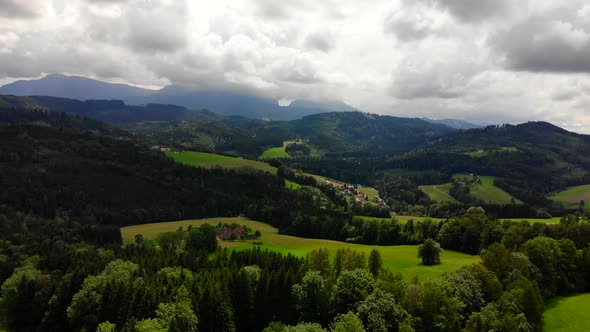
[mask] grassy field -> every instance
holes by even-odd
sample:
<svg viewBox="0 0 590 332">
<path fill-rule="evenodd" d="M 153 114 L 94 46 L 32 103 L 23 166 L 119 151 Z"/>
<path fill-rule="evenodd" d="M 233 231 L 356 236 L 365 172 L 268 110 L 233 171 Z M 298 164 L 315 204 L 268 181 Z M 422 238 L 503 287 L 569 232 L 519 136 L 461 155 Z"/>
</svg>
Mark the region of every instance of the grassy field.
<svg viewBox="0 0 590 332">
<path fill-rule="evenodd" d="M 399 215 L 397 216 L 393 217 L 401 223 L 399 224 L 406 224 L 408 220 L 421 221 L 426 220 L 424 219 L 429 219 L 436 222 L 439 222 L 446 219 L 439 218 L 423 217 L 410 216 Z M 392 218 L 384 218 L 365 216 L 356 216 L 354 217 L 360 218 L 364 220 L 388 220 Z"/>
<path fill-rule="evenodd" d="M 590 315 L 587 309 L 590 304 L 590 294 L 583 294 L 569 297 L 557 297 L 548 301 L 545 306 L 544 319 L 545 323 L 544 327 L 544 331 L 553 332 L 575 332 L 590 331 Z"/>
<path fill-rule="evenodd" d="M 530 222 L 531 223 L 559 223 L 561 219 L 561 217 L 555 217 L 547 219 L 533 218 L 505 218 L 500 220 L 509 220 L 517 222 L 525 221 L 525 220 Z"/>
<path fill-rule="evenodd" d="M 132 243 L 136 234 L 142 234 L 145 239 L 153 239 L 161 232 L 174 231 L 181 227 L 185 228 L 189 225 L 197 226 L 207 223 L 214 225 L 220 223 L 236 223 L 246 225 L 252 229 L 261 231 L 262 236 L 259 240 L 263 242 L 261 248 L 280 252 L 285 254 L 290 253 L 300 257 L 315 249 L 326 248 L 334 252 L 339 248 L 348 248 L 363 252 L 368 256 L 372 249 L 378 249 L 382 256 L 384 266 L 395 272 L 401 272 L 407 281 L 416 275 L 422 280 L 435 278 L 446 272 L 454 271 L 464 266 L 480 261 L 479 256 L 473 256 L 446 250 L 442 255 L 442 264 L 434 266 L 423 266 L 417 256 L 417 246 L 408 245 L 402 246 L 375 246 L 352 244 L 342 242 L 318 239 L 308 239 L 278 234 L 277 229 L 267 224 L 243 218 L 215 218 L 213 219 L 195 220 L 161 223 L 139 225 L 121 228 L 122 237 L 125 244 Z M 222 242 L 222 245 L 235 250 L 254 247 L 250 241 L 237 241 L 235 242 Z"/>
<path fill-rule="evenodd" d="M 425 193 L 433 200 L 439 202 L 445 202 L 456 203 L 457 200 L 450 196 L 449 192 L 451 188 L 451 183 L 446 183 L 448 184 L 435 185 L 423 186 L 419 186 L 419 189 Z"/>
<path fill-rule="evenodd" d="M 372 201 L 375 196 L 379 196 L 379 192 L 374 188 L 370 187 L 359 186 L 357 190 L 362 193 L 366 195 L 367 195 L 368 199 Z"/>
<path fill-rule="evenodd" d="M 166 152 L 166 155 L 172 158 L 177 162 L 191 166 L 199 166 L 207 168 L 211 168 L 217 166 L 224 168 L 241 168 L 246 167 L 260 170 L 274 174 L 277 174 L 277 169 L 265 163 L 256 161 L 220 155 L 207 153 L 188 151 L 181 152 Z"/>
<path fill-rule="evenodd" d="M 567 208 L 578 208 L 580 200 L 584 200 L 586 202 L 590 202 L 590 185 L 583 185 L 581 186 L 571 187 L 565 190 L 554 195 L 549 196 L 548 199 L 560 202 Z"/>
<path fill-rule="evenodd" d="M 498 203 L 508 203 L 515 202 L 519 204 L 523 202 L 515 198 L 503 190 L 495 186 L 494 185 L 494 177 L 486 176 L 480 176 L 482 183 L 481 185 L 477 185 L 472 188 L 471 192 L 474 196 L 483 200 L 487 202 Z"/>
<path fill-rule="evenodd" d="M 291 156 L 286 152 L 285 147 L 285 146 L 281 147 L 276 147 L 270 148 L 264 151 L 259 157 L 259 159 L 270 159 L 287 158 L 291 158 Z"/>
<path fill-rule="evenodd" d="M 477 198 L 487 203 L 507 204 L 512 202 L 513 198 L 510 194 L 499 188 L 494 185 L 494 177 L 488 176 L 479 176 L 481 183 L 471 186 L 471 194 Z M 419 188 L 437 202 L 456 202 L 456 200 L 448 194 L 452 186 L 451 182 L 446 184 L 425 186 L 420 186 Z M 455 174 L 452 178 L 471 178 L 471 175 L 461 174 Z M 519 200 L 514 198 L 514 202 L 519 203 L 523 203 Z"/>
</svg>

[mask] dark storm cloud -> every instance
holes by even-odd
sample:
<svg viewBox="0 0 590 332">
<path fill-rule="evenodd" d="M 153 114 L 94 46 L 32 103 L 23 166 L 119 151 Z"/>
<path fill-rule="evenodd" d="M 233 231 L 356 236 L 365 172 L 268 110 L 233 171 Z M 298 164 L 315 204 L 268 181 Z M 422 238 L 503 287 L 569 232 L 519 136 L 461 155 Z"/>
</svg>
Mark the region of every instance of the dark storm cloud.
<svg viewBox="0 0 590 332">
<path fill-rule="evenodd" d="M 496 53 L 505 57 L 505 66 L 510 69 L 522 71 L 539 72 L 574 73 L 590 73 L 590 25 L 578 21 L 574 14 L 569 16 L 564 12 L 533 17 L 521 22 L 498 34 L 491 39 L 491 44 Z"/>
<path fill-rule="evenodd" d="M 43 1 L 33 0 L 0 0 L 0 16 L 8 18 L 35 18 L 42 15 L 43 10 L 45 5 Z"/>
</svg>

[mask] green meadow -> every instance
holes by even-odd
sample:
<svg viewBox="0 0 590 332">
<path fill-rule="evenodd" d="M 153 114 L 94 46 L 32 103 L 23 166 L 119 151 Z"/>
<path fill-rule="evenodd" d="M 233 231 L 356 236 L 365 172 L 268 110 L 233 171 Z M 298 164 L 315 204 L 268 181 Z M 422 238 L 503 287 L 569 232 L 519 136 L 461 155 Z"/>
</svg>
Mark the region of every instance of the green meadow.
<svg viewBox="0 0 590 332">
<path fill-rule="evenodd" d="M 590 314 L 587 309 L 590 305 L 590 294 L 582 294 L 568 297 L 557 297 L 550 300 L 545 304 L 544 321 L 544 330 L 550 332 L 581 332 L 590 331 Z"/>
<path fill-rule="evenodd" d="M 425 193 L 433 200 L 437 202 L 447 202 L 454 203 L 458 202 L 456 199 L 449 195 L 449 192 L 451 188 L 451 183 L 445 183 L 447 184 L 435 185 L 419 186 L 419 189 Z"/>
<path fill-rule="evenodd" d="M 273 147 L 275 148 L 270 148 L 264 151 L 259 157 L 259 159 L 272 159 L 287 158 L 291 158 L 291 156 L 286 152 L 285 147 Z"/>
<path fill-rule="evenodd" d="M 489 176 L 478 176 L 482 184 L 477 184 L 471 187 L 471 194 L 480 199 L 486 202 L 493 203 L 497 203 L 502 204 L 511 203 L 513 199 L 517 203 L 522 203 L 522 202 L 514 198 L 509 194 L 500 188 L 495 186 L 494 183 L 495 177 Z M 469 175 L 465 174 L 457 174 L 452 176 L 455 178 L 468 178 L 472 179 L 473 177 Z"/>
<path fill-rule="evenodd" d="M 582 200 L 586 202 L 590 202 L 590 185 L 582 185 L 569 188 L 556 194 L 549 196 L 548 199 L 560 202 L 567 208 L 574 209 L 579 207 L 579 202 Z"/>
<path fill-rule="evenodd" d="M 481 182 L 470 187 L 471 194 L 482 201 L 489 203 L 504 204 L 511 203 L 513 200 L 517 203 L 522 203 L 521 201 L 515 198 L 505 191 L 494 185 L 494 181 L 495 177 L 489 176 L 479 176 Z M 449 183 L 438 185 L 420 186 L 419 188 L 428 195 L 432 199 L 438 202 L 458 202 L 448 194 L 453 184 Z M 472 176 L 465 174 L 455 174 L 452 178 L 472 178 Z"/>
<path fill-rule="evenodd" d="M 256 169 L 275 174 L 277 173 L 277 169 L 274 167 L 262 162 L 239 158 L 214 154 L 190 151 L 184 151 L 182 152 L 166 152 L 167 156 L 172 158 L 176 161 L 183 164 L 191 166 L 198 166 L 206 168 L 210 168 L 218 166 L 224 168 L 244 168 L 244 167 Z"/>
<path fill-rule="evenodd" d="M 531 223 L 545 223 L 549 224 L 554 223 L 559 223 L 561 219 L 561 217 L 555 217 L 546 219 L 536 218 L 505 218 L 500 220 L 509 220 L 517 222 L 527 221 Z"/>
<path fill-rule="evenodd" d="M 305 256 L 309 251 L 326 248 L 333 252 L 340 248 L 348 248 L 362 252 L 368 256 L 371 250 L 376 249 L 381 253 L 384 266 L 392 271 L 401 273 L 407 281 L 416 275 L 422 280 L 435 278 L 446 272 L 454 271 L 464 266 L 481 261 L 479 257 L 451 251 L 444 251 L 441 258 L 442 264 L 434 266 L 423 266 L 417 255 L 417 245 L 386 246 L 363 245 L 320 239 L 310 239 L 278 234 L 278 230 L 267 224 L 243 218 L 211 218 L 213 219 L 193 220 L 148 224 L 139 225 L 121 228 L 124 244 L 132 243 L 136 234 L 141 234 L 146 240 L 155 239 L 159 233 L 177 230 L 180 226 L 186 229 L 189 225 L 198 226 L 205 224 L 216 225 L 220 223 L 235 223 L 247 226 L 262 233 L 262 237 L 258 241 L 263 241 L 261 248 L 279 252 L 285 254 L 289 253 L 301 257 Z M 221 245 L 233 250 L 237 250 L 254 247 L 251 241 L 239 241 L 227 242 L 223 241 Z"/>
</svg>

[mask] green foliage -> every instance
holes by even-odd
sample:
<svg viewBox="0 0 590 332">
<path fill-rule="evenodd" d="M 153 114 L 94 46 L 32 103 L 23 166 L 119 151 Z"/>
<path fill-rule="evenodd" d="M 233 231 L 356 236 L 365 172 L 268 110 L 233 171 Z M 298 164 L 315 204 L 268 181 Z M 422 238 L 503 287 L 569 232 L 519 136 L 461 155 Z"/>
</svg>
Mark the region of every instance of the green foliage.
<svg viewBox="0 0 590 332">
<path fill-rule="evenodd" d="M 338 278 L 334 287 L 333 294 L 333 302 L 337 312 L 343 313 L 355 309 L 359 303 L 365 299 L 374 289 L 374 281 L 373 277 L 369 271 L 362 269 L 356 269 L 354 270 L 342 272 Z"/>
<path fill-rule="evenodd" d="M 150 319 L 145 319 L 137 322 L 135 326 L 135 329 L 139 332 L 168 332 L 168 330 L 165 325 L 166 324 L 159 319 L 155 318 L 148 318 Z"/>
<path fill-rule="evenodd" d="M 345 314 L 341 314 L 335 317 L 334 321 L 330 326 L 330 332 L 364 332 L 366 331 L 360 318 L 353 312 L 350 311 Z"/>
<path fill-rule="evenodd" d="M 368 264 L 369 266 L 369 270 L 374 277 L 377 277 L 382 269 L 383 268 L 383 264 L 381 256 L 379 252 L 379 251 L 375 250 L 375 249 L 370 252 Z"/>
<path fill-rule="evenodd" d="M 29 298 L 35 296 L 35 288 L 36 280 L 42 276 L 42 272 L 32 265 L 27 265 L 15 269 L 13 274 L 9 278 L 5 280 L 0 289 L 1 293 L 0 302 L 0 320 L 3 320 L 6 327 L 17 330 L 29 327 L 28 325 L 36 322 L 30 320 L 26 313 L 30 311 L 34 303 L 27 303 Z"/>
<path fill-rule="evenodd" d="M 322 328 L 320 324 L 314 323 L 301 323 L 295 326 L 286 326 L 283 330 L 283 332 L 326 332 L 326 330 Z"/>
<path fill-rule="evenodd" d="M 300 320 L 311 322 L 324 322 L 328 311 L 329 297 L 325 278 L 321 275 L 319 271 L 308 271 L 302 279 L 300 284 L 295 284 L 292 289 L 292 294 L 297 304 L 296 306 L 297 310 L 300 314 Z"/>
<path fill-rule="evenodd" d="M 131 262 L 124 261 L 119 259 L 109 263 L 103 271 L 98 276 L 90 276 L 85 279 L 81 289 L 73 297 L 71 305 L 67 308 L 67 315 L 73 326 L 75 326 L 81 329 L 94 330 L 99 323 L 102 312 L 106 309 L 103 301 L 105 297 L 125 288 L 136 277 L 139 270 L 139 266 Z M 109 305 L 114 305 L 110 302 Z"/>
<path fill-rule="evenodd" d="M 395 299 L 393 295 L 385 292 L 377 288 L 373 293 L 368 296 L 364 301 L 359 304 L 357 309 L 358 315 L 361 319 L 366 327 L 368 331 L 381 331 L 385 332 L 390 331 L 398 331 L 402 325 L 411 326 L 411 320 L 409 315 Z"/>
<path fill-rule="evenodd" d="M 96 332 L 115 332 L 116 330 L 116 325 L 111 323 L 108 321 L 104 322 L 103 322 L 98 325 L 97 328 Z"/>
<path fill-rule="evenodd" d="M 421 258 L 424 265 L 431 265 L 440 264 L 440 255 L 443 250 L 440 248 L 440 244 L 429 238 L 425 240 L 424 244 L 418 246 L 418 258 Z"/>
</svg>

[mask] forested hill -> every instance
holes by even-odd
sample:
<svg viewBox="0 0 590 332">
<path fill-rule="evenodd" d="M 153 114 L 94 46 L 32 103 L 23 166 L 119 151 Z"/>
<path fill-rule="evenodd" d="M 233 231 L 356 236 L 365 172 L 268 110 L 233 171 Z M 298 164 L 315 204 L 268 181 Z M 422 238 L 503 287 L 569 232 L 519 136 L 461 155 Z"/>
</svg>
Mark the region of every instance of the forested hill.
<svg viewBox="0 0 590 332">
<path fill-rule="evenodd" d="M 525 202 L 539 206 L 546 206 L 553 204 L 545 198 L 548 193 L 568 187 L 590 183 L 590 136 L 570 132 L 545 122 L 529 122 L 518 125 L 490 126 L 480 129 L 457 131 L 444 136 L 432 145 L 405 155 L 394 157 L 383 168 L 402 168 L 416 171 L 437 170 L 448 174 L 471 173 L 495 176 L 501 178 L 495 181 L 498 186 Z"/>
<path fill-rule="evenodd" d="M 236 216 L 244 212 L 248 206 L 264 205 L 274 197 L 278 199 L 287 191 L 284 187 L 284 180 L 273 175 L 256 172 L 196 169 L 177 164 L 162 153 L 136 142 L 123 131 L 95 121 L 68 114 L 25 110 L 0 111 L 0 119 L 9 113 L 11 121 L 1 121 L 0 130 L 0 177 L 2 181 L 1 204 L 5 207 L 53 218 L 58 211 L 80 218 L 91 224 L 125 225 L 151 221 L 220 216 Z M 14 119 L 19 115 L 26 119 Z"/>
<path fill-rule="evenodd" d="M 267 137 L 296 137 L 309 140 L 311 144 L 332 153 L 355 152 L 360 152 L 368 154 L 379 154 L 384 152 L 393 153 L 408 150 L 437 140 L 443 135 L 455 130 L 443 124 L 437 124 L 414 118 L 404 118 L 356 112 L 347 112 L 345 113 L 330 113 L 311 115 L 298 120 L 283 122 L 276 122 L 270 123 L 258 129 L 258 134 Z"/>
</svg>

